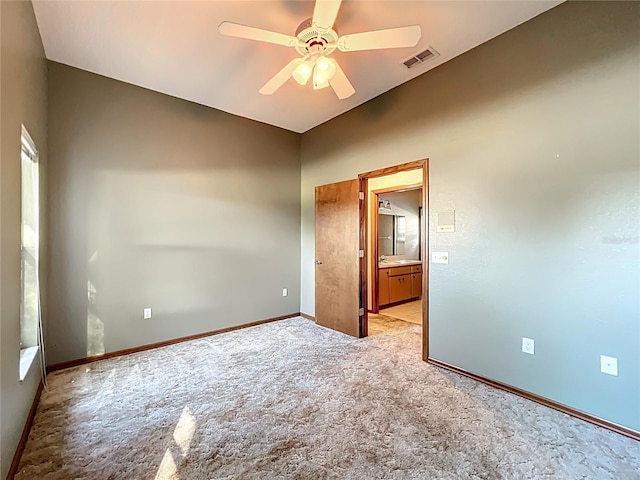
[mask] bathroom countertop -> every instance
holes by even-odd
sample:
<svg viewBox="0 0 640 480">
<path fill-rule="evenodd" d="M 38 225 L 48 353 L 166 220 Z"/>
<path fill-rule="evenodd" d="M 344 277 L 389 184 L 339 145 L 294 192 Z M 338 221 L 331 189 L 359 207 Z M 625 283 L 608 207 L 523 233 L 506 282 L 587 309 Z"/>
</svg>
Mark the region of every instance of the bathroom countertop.
<svg viewBox="0 0 640 480">
<path fill-rule="evenodd" d="M 423 261 L 419 260 L 391 260 L 387 261 L 383 261 L 378 263 L 378 268 L 391 268 L 395 267 L 404 266 L 421 265 Z"/>
</svg>

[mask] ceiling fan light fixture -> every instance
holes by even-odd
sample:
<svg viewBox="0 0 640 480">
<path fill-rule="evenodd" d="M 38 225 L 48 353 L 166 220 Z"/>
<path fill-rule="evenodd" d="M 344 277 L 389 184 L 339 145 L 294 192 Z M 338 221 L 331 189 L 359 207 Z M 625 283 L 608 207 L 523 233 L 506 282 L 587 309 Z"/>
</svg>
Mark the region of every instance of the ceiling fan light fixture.
<svg viewBox="0 0 640 480">
<path fill-rule="evenodd" d="M 314 89 L 320 89 L 325 88 L 329 86 L 329 82 L 335 74 L 336 70 L 336 65 L 335 60 L 328 58 L 324 56 L 320 56 L 316 61 L 316 62 L 313 74 L 314 76 Z"/>
<path fill-rule="evenodd" d="M 296 82 L 302 85 L 306 85 L 311 76 L 313 72 L 313 63 L 308 61 L 304 61 L 295 69 L 292 75 Z"/>
<path fill-rule="evenodd" d="M 324 56 L 318 58 L 316 63 L 317 67 L 321 73 L 327 77 L 329 80 L 335 73 L 336 68 L 335 64 L 335 60 Z"/>
<path fill-rule="evenodd" d="M 317 70 L 317 68 L 315 73 L 314 71 L 313 82 L 313 90 L 317 90 L 325 88 L 329 86 L 329 82 L 328 79 L 323 78 L 323 75 L 318 75 Z"/>
</svg>

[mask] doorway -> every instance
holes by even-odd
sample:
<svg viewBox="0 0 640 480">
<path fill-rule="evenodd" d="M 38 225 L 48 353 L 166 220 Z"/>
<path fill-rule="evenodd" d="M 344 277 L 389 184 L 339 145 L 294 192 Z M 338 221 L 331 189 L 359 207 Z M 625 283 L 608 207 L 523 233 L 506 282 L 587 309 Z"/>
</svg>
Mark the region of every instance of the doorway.
<svg viewBox="0 0 640 480">
<path fill-rule="evenodd" d="M 420 244 L 419 251 L 420 267 L 425 262 L 428 250 L 428 240 L 426 222 L 428 215 L 428 160 L 426 159 L 360 174 L 357 179 L 327 185 L 317 186 L 315 190 L 315 303 L 316 307 L 315 320 L 317 324 L 360 338 L 369 335 L 369 314 L 372 286 L 376 280 L 374 273 L 380 269 L 369 270 L 372 249 L 368 233 L 371 222 L 369 218 L 369 182 L 374 184 L 378 178 L 420 170 L 420 181 L 409 186 L 421 189 L 421 201 L 423 213 L 420 217 L 419 226 Z M 428 356 L 428 269 L 424 268 L 420 279 L 413 288 L 420 290 L 422 359 L 426 361 Z M 407 288 L 406 282 L 402 287 Z"/>
<path fill-rule="evenodd" d="M 402 322 L 415 323 L 422 326 L 422 358 L 426 361 L 428 354 L 428 265 L 426 261 L 428 249 L 428 160 L 427 159 L 360 174 L 361 191 L 368 192 L 365 206 L 361 210 L 360 220 L 361 232 L 361 248 L 366 249 L 367 262 L 362 262 L 360 275 L 366 292 L 367 306 L 363 317 L 364 331 L 369 332 L 369 313 L 373 314 L 376 322 L 382 319 L 398 319 Z"/>
<path fill-rule="evenodd" d="M 422 169 L 410 171 L 419 183 L 413 185 L 393 186 L 374 190 L 370 188 L 369 223 L 368 231 L 370 251 L 369 260 L 370 295 L 368 308 L 371 313 L 378 313 L 383 308 L 388 315 L 392 312 L 398 315 L 421 313 L 421 307 L 417 301 L 421 299 L 423 270 L 421 245 L 423 240 L 420 227 L 422 219 Z M 389 183 L 395 183 L 394 175 L 379 178 Z M 421 318 L 401 318 L 404 320 L 421 324 Z"/>
</svg>

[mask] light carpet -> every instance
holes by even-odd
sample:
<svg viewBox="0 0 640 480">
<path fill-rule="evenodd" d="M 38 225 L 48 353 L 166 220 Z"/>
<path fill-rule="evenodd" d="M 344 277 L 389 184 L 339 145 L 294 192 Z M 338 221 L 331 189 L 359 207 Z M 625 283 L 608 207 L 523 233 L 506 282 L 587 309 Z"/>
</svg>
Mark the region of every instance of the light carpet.
<svg viewBox="0 0 640 480">
<path fill-rule="evenodd" d="M 61 371 L 49 375 L 49 390 L 43 393 L 16 479 L 101 479 L 433 479 L 640 479 L 640 443 L 518 397 L 420 361 L 420 326 L 387 319 L 372 320 L 370 338 L 355 339 L 321 327 L 298 317 Z"/>
</svg>

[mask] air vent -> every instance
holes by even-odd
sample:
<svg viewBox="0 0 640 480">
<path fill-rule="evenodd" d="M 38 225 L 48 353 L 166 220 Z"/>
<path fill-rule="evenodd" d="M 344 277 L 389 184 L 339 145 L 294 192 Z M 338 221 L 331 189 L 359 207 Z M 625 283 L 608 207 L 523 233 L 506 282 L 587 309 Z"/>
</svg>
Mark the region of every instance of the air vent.
<svg viewBox="0 0 640 480">
<path fill-rule="evenodd" d="M 432 48 L 434 47 L 430 47 L 414 55 L 402 63 L 409 69 L 410 69 L 420 64 L 428 61 L 440 55 L 439 53 Z"/>
<path fill-rule="evenodd" d="M 415 57 L 411 57 L 411 58 L 405 61 L 404 64 L 407 68 L 411 68 L 417 64 L 417 63 L 421 63 L 419 59 Z"/>
</svg>

